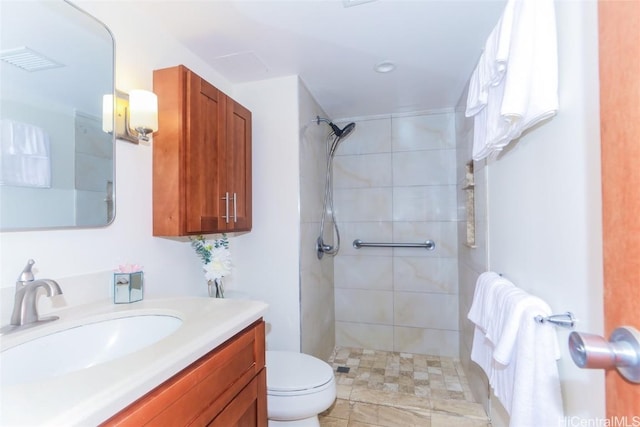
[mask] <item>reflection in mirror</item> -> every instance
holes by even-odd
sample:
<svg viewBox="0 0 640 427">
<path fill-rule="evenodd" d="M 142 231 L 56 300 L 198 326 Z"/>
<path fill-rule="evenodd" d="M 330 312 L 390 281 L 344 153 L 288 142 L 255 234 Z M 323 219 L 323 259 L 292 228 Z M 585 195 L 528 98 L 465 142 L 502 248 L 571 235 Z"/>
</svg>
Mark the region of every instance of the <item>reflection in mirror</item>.
<svg viewBox="0 0 640 427">
<path fill-rule="evenodd" d="M 95 227 L 108 225 L 114 219 L 114 137 L 102 130 L 102 96 L 114 93 L 114 43 L 111 33 L 103 24 L 66 1 L 3 1 L 0 30 L 0 229 L 4 231 L 68 227 Z"/>
</svg>

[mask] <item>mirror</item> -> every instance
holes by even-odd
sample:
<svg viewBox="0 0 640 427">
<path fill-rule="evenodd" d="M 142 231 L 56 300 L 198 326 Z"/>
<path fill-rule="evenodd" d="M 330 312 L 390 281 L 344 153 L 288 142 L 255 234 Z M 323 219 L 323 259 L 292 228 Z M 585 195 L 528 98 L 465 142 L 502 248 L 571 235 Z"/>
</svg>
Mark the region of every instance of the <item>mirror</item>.
<svg viewBox="0 0 640 427">
<path fill-rule="evenodd" d="M 66 1 L 3 1 L 0 31 L 0 225 L 1 231 L 79 227 L 96 227 L 108 225 L 114 219 L 114 159 L 115 137 L 103 131 L 102 114 L 103 95 L 114 93 L 114 40 L 109 30 L 102 23 Z"/>
</svg>

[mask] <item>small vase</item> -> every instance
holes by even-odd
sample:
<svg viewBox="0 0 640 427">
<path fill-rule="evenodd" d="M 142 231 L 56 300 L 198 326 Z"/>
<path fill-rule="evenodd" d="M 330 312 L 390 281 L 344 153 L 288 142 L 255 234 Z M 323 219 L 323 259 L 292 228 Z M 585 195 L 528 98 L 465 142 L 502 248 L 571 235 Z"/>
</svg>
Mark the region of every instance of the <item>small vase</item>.
<svg viewBox="0 0 640 427">
<path fill-rule="evenodd" d="M 208 281 L 208 293 L 210 297 L 215 298 L 224 298 L 224 290 L 222 278 L 216 278 L 216 279 Z"/>
</svg>

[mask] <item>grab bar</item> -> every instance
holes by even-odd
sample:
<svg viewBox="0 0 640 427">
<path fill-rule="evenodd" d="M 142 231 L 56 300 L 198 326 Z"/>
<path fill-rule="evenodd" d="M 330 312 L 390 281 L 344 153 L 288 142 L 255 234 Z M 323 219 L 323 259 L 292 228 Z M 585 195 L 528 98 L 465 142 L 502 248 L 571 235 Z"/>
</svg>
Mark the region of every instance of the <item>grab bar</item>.
<svg viewBox="0 0 640 427">
<path fill-rule="evenodd" d="M 431 240 L 426 241 L 421 243 L 386 243 L 364 242 L 359 239 L 353 240 L 353 247 L 357 249 L 364 247 L 387 247 L 410 248 L 424 248 L 427 250 L 431 251 L 435 249 L 435 242 Z"/>
</svg>

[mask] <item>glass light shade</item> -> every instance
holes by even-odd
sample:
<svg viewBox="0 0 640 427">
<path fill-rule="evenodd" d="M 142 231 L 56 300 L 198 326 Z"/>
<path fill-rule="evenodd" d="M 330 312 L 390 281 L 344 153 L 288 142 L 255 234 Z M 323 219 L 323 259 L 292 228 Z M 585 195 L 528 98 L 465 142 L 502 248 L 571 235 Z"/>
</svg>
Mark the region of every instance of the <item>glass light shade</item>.
<svg viewBox="0 0 640 427">
<path fill-rule="evenodd" d="M 142 90 L 132 90 L 129 95 L 129 103 L 130 125 L 131 129 L 144 129 L 148 132 L 155 132 L 158 128 L 158 108 L 157 97 L 153 92 Z"/>
<path fill-rule="evenodd" d="M 109 133 L 113 131 L 113 115 L 114 109 L 113 94 L 105 94 L 103 98 L 102 128 L 104 132 Z"/>
</svg>

